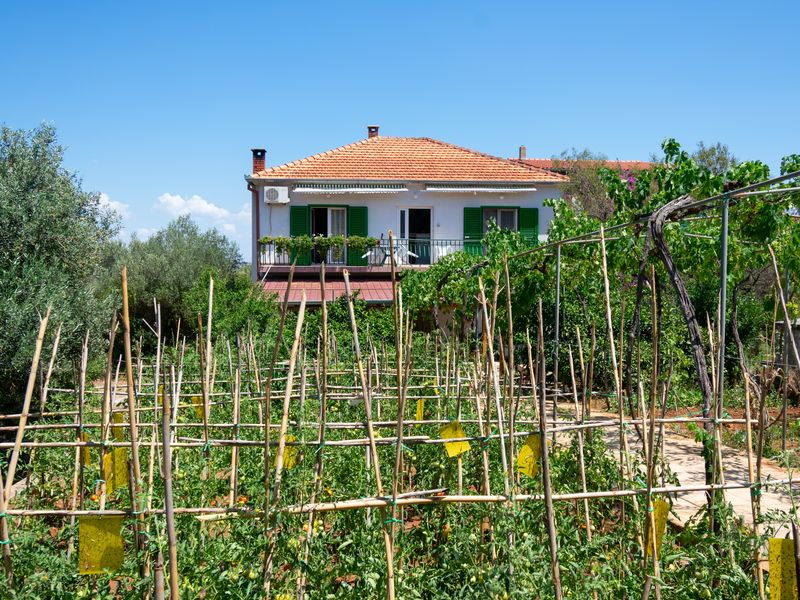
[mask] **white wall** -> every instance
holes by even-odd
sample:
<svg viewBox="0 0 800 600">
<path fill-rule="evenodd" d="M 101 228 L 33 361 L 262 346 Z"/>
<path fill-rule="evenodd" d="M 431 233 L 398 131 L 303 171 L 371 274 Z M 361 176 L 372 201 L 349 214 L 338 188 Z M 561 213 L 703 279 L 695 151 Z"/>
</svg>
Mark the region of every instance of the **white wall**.
<svg viewBox="0 0 800 600">
<path fill-rule="evenodd" d="M 535 192 L 501 194 L 493 193 L 443 193 L 426 191 L 422 189 L 410 189 L 406 192 L 379 194 L 362 194 L 290 193 L 290 203 L 281 205 L 263 203 L 263 193 L 260 194 L 260 236 L 289 236 L 289 207 L 308 205 L 343 205 L 368 207 L 368 234 L 377 238 L 386 237 L 389 228 L 399 236 L 399 208 L 404 207 L 432 207 L 432 239 L 463 239 L 463 208 L 471 206 L 514 206 L 539 209 L 539 235 L 545 235 L 553 215 L 552 208 L 543 206 L 546 198 L 558 198 L 560 194 L 557 185 L 537 184 Z"/>
</svg>

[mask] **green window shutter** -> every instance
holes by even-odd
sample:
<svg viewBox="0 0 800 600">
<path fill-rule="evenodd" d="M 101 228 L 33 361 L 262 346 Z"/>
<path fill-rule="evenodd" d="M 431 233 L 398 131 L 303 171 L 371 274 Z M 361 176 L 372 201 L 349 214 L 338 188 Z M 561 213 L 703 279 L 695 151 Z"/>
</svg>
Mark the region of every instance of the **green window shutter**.
<svg viewBox="0 0 800 600">
<path fill-rule="evenodd" d="M 534 245 L 538 244 L 538 208 L 520 208 L 518 211 L 518 228 L 520 233 L 526 240 L 529 244 Z"/>
<path fill-rule="evenodd" d="M 353 236 L 368 237 L 368 208 L 364 206 L 352 206 L 347 208 L 347 232 L 348 236 Z M 366 266 L 368 263 L 367 258 L 363 258 L 364 251 L 360 251 L 348 252 L 347 263 L 352 266 Z"/>
<path fill-rule="evenodd" d="M 290 206 L 290 236 L 310 236 L 310 211 L 308 206 Z M 302 251 L 296 255 L 297 265 L 310 265 L 310 251 Z M 290 255 L 290 260 L 295 260 L 295 254 Z"/>
<path fill-rule="evenodd" d="M 483 236 L 483 227 L 482 208 L 478 207 L 464 207 L 463 228 L 464 249 L 467 253 L 475 255 L 482 255 L 481 241 Z"/>
</svg>

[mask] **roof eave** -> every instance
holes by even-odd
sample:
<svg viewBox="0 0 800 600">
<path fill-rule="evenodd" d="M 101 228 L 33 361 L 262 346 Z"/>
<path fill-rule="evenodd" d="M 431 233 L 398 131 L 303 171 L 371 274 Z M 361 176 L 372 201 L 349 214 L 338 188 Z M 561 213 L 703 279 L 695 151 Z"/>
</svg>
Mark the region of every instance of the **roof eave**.
<svg viewBox="0 0 800 600">
<path fill-rule="evenodd" d="M 563 183 L 567 179 L 561 180 L 537 179 L 524 180 L 454 179 L 450 180 L 438 179 L 379 179 L 357 178 L 342 179 L 324 178 L 293 178 L 267 177 L 251 175 L 245 177 L 246 181 L 256 183 L 279 183 L 283 185 L 312 183 L 349 184 L 402 184 L 411 183 L 418 184 L 477 185 L 499 186 L 520 185 L 542 185 Z"/>
</svg>

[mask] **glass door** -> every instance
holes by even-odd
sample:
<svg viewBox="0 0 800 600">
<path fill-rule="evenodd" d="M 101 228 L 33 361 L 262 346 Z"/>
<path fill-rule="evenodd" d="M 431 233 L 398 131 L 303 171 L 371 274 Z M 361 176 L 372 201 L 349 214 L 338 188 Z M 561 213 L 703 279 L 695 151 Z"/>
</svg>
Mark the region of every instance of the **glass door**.
<svg viewBox="0 0 800 600">
<path fill-rule="evenodd" d="M 432 229 L 431 225 L 432 209 L 428 208 L 409 208 L 407 212 L 408 254 L 408 260 L 409 264 L 421 264 L 426 265 L 431 264 L 431 235 Z"/>
</svg>

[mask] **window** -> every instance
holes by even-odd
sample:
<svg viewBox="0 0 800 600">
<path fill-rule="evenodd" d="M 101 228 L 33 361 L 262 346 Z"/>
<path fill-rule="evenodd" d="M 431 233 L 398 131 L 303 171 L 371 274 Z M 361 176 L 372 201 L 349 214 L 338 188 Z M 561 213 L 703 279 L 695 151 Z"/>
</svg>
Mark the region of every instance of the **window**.
<svg viewBox="0 0 800 600">
<path fill-rule="evenodd" d="M 489 224 L 493 219 L 501 229 L 510 230 L 517 230 L 517 208 L 483 208 L 483 234 L 487 232 Z"/>
</svg>

